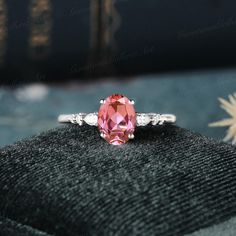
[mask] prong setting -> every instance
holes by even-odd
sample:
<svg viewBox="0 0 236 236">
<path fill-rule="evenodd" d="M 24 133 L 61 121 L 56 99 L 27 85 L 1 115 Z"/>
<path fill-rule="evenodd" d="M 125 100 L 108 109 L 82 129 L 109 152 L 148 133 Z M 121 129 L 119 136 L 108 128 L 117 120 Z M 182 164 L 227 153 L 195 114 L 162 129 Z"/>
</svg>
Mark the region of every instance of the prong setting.
<svg viewBox="0 0 236 236">
<path fill-rule="evenodd" d="M 129 134 L 128 137 L 130 139 L 134 139 L 134 134 Z"/>
<path fill-rule="evenodd" d="M 133 99 L 129 100 L 129 103 L 133 105 L 135 105 L 135 100 L 131 100 Z"/>
</svg>

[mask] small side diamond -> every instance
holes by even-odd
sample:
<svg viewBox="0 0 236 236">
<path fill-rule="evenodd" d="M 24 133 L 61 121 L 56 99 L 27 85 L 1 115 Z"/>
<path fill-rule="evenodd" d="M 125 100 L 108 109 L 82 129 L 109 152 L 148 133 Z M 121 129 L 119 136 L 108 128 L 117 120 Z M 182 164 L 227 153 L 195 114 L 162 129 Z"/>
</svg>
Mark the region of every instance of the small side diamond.
<svg viewBox="0 0 236 236">
<path fill-rule="evenodd" d="M 97 126 L 98 122 L 98 117 L 97 113 L 91 113 L 87 114 L 84 118 L 84 121 L 89 125 L 93 126 Z"/>
<path fill-rule="evenodd" d="M 78 123 L 77 122 L 76 119 L 76 115 L 74 114 L 72 114 L 70 118 L 69 116 L 69 121 L 74 124 Z"/>
<path fill-rule="evenodd" d="M 84 114 L 80 113 L 76 115 L 76 123 L 81 126 L 83 125 L 83 115 Z"/>
<path fill-rule="evenodd" d="M 137 121 L 137 126 L 144 126 L 148 125 L 151 121 L 150 117 L 149 115 L 144 113 L 139 113 L 141 114 L 137 114 L 137 119 L 136 117 Z"/>
<path fill-rule="evenodd" d="M 150 114 L 152 118 L 152 125 L 154 125 L 161 124 L 159 125 L 163 124 L 162 120 L 161 119 L 161 115 L 159 114 Z"/>
</svg>

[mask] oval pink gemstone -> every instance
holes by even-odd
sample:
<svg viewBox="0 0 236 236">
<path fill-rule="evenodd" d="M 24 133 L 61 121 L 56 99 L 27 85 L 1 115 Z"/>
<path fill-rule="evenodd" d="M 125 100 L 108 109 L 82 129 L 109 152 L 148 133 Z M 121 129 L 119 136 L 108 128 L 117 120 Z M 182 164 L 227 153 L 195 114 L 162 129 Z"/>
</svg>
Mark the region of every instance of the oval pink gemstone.
<svg viewBox="0 0 236 236">
<path fill-rule="evenodd" d="M 119 94 L 115 94 L 105 99 L 107 100 L 101 106 L 98 113 L 98 125 L 99 131 L 103 134 L 105 139 L 111 144 L 116 145 L 120 145 L 126 143 L 129 139 L 129 135 L 132 135 L 134 132 L 136 124 L 136 113 L 134 107 L 128 98 Z"/>
</svg>

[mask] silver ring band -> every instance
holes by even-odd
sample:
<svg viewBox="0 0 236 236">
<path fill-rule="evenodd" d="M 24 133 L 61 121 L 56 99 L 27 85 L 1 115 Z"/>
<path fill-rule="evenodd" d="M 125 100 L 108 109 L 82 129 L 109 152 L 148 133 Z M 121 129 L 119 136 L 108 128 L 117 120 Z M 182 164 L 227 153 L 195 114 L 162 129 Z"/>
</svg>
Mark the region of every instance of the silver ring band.
<svg viewBox="0 0 236 236">
<path fill-rule="evenodd" d="M 172 114 L 168 114 L 148 113 L 136 113 L 136 125 L 139 126 L 145 126 L 150 124 L 153 125 L 162 125 L 166 123 L 175 123 L 176 121 L 176 116 Z M 58 120 L 58 122 L 63 123 L 70 123 L 77 124 L 81 126 L 85 124 L 87 124 L 93 126 L 98 126 L 98 113 L 94 112 L 96 113 L 87 113 L 69 114 L 65 114 L 59 115 Z"/>
</svg>

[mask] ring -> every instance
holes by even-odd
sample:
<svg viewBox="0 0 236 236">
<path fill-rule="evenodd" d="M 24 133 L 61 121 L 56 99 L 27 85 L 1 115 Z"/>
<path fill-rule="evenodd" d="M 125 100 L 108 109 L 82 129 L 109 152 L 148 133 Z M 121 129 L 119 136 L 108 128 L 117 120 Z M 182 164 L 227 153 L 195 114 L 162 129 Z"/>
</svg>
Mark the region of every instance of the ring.
<svg viewBox="0 0 236 236">
<path fill-rule="evenodd" d="M 98 112 L 90 113 L 66 114 L 59 115 L 58 122 L 63 123 L 71 123 L 80 125 L 87 124 L 93 126 L 97 126 L 99 130 L 101 137 L 105 139 L 109 143 L 115 145 L 120 145 L 126 143 L 130 139 L 134 139 L 134 134 L 135 128 L 139 126 L 154 125 L 162 125 L 166 123 L 176 123 L 176 116 L 171 114 L 145 113 L 136 113 L 134 106 L 135 102 L 120 94 L 114 94 L 100 101 L 101 106 Z"/>
</svg>

